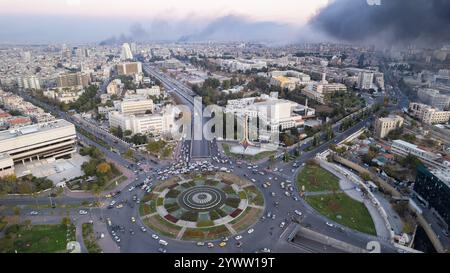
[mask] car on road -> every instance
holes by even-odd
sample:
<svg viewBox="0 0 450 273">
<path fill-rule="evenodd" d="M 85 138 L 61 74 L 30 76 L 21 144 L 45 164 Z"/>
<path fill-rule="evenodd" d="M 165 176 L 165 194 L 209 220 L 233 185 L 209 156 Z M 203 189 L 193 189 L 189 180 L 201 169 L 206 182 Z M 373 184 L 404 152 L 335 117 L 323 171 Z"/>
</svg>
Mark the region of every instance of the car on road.
<svg viewBox="0 0 450 273">
<path fill-rule="evenodd" d="M 252 228 L 247 231 L 249 235 L 250 234 L 254 232 L 254 229 Z"/>
<path fill-rule="evenodd" d="M 290 197 L 291 194 L 289 193 L 291 192 L 285 191 L 285 195 L 288 197 Z"/>
<path fill-rule="evenodd" d="M 40 213 L 37 211 L 32 211 L 31 210 L 30 215 L 37 215 Z"/>
<path fill-rule="evenodd" d="M 167 251 L 167 250 L 163 248 L 159 248 L 158 251 L 161 253 L 166 253 Z"/>
<path fill-rule="evenodd" d="M 143 226 L 141 226 L 140 229 L 142 232 L 146 232 L 146 228 Z"/>
<path fill-rule="evenodd" d="M 215 245 L 211 242 L 208 242 L 207 245 L 208 248 L 213 248 L 214 246 Z"/>
<path fill-rule="evenodd" d="M 131 192 L 133 189 L 134 191 L 134 188 L 136 187 L 132 186 L 129 188 L 129 192 Z"/>
<path fill-rule="evenodd" d="M 236 239 L 237 241 L 242 239 L 243 237 L 240 235 L 239 235 L 235 237 L 235 241 Z"/>
<path fill-rule="evenodd" d="M 334 225 L 332 223 L 328 222 L 326 222 L 326 225 L 330 227 L 334 227 Z"/>
<path fill-rule="evenodd" d="M 276 193 L 275 192 L 271 192 L 271 196 L 274 197 L 276 196 Z"/>
<path fill-rule="evenodd" d="M 228 244 L 226 242 L 222 241 L 223 242 L 219 243 L 219 247 L 224 247 Z"/>
<path fill-rule="evenodd" d="M 195 244 L 198 246 L 204 246 L 205 244 L 206 243 L 200 241 Z"/>
<path fill-rule="evenodd" d="M 159 238 L 159 236 L 155 234 L 152 234 L 152 238 L 156 240 L 160 239 Z"/>
<path fill-rule="evenodd" d="M 294 210 L 294 213 L 298 215 L 299 216 L 303 215 L 301 214 L 303 213 L 298 210 Z"/>
<path fill-rule="evenodd" d="M 284 221 L 280 223 L 279 227 L 282 228 L 285 226 L 285 222 Z"/>
<path fill-rule="evenodd" d="M 135 217 L 131 217 L 131 222 L 133 223 L 137 222 L 136 221 Z"/>
<path fill-rule="evenodd" d="M 79 210 L 79 214 L 81 215 L 85 215 L 89 213 L 85 210 Z"/>
<path fill-rule="evenodd" d="M 168 241 L 167 243 L 166 241 L 161 239 L 161 241 L 160 239 L 158 243 L 161 245 L 167 246 L 168 245 Z"/>
<path fill-rule="evenodd" d="M 133 235 L 131 236 L 135 235 L 135 233 L 132 229 L 129 230 L 130 234 L 131 235 Z"/>
<path fill-rule="evenodd" d="M 264 248 L 260 250 L 260 252 L 265 253 L 269 253 L 272 251 L 268 248 Z"/>
<path fill-rule="evenodd" d="M 240 248 L 241 247 L 243 243 L 239 241 L 236 243 L 236 247 Z"/>
<path fill-rule="evenodd" d="M 122 203 L 115 206 L 117 207 L 115 208 L 119 209 L 123 208 L 123 204 Z"/>
</svg>

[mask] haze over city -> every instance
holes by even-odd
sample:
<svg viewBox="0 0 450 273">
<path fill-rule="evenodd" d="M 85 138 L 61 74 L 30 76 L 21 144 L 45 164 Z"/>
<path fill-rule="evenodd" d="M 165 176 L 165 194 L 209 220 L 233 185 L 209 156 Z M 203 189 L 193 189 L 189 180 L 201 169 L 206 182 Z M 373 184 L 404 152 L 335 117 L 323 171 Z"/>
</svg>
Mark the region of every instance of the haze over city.
<svg viewBox="0 0 450 273">
<path fill-rule="evenodd" d="M 265 269 L 286 272 L 304 268 L 307 261 L 322 268 L 324 260 L 303 259 L 303 253 L 390 253 L 399 256 L 405 253 L 449 253 L 450 246 L 450 0 L 111 0 L 0 0 L 0 253 L 49 253 L 169 253 L 150 260 L 135 259 L 131 264 L 115 261 L 110 264 L 157 266 L 181 272 L 213 272 L 222 266 L 247 272 Z M 344 255 L 339 255 L 339 262 L 326 260 L 325 264 L 347 266 Z M 404 272 L 405 261 L 396 260 Z M 244 253 L 263 253 L 267 255 L 240 255 Z M 34 266 L 48 265 L 40 259 Z M 93 259 L 103 266 L 98 255 Z"/>
</svg>

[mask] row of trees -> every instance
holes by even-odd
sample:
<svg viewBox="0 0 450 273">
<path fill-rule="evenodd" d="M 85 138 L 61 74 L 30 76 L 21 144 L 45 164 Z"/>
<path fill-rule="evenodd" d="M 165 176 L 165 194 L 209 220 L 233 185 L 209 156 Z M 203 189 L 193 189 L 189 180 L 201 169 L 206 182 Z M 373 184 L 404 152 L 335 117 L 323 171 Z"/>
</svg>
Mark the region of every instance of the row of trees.
<svg viewBox="0 0 450 273">
<path fill-rule="evenodd" d="M 80 155 L 88 155 L 92 158 L 87 162 L 83 163 L 81 167 L 85 174 L 85 177 L 96 177 L 96 180 L 93 182 L 87 182 L 82 185 L 82 189 L 87 190 L 93 190 L 96 188 L 101 188 L 106 185 L 107 182 L 121 174 L 114 164 L 108 163 L 101 152 L 96 147 L 91 146 L 87 147 L 83 147 L 80 151 Z"/>
<path fill-rule="evenodd" d="M 46 178 L 39 178 L 30 174 L 23 177 L 18 178 L 14 175 L 11 175 L 0 178 L 0 194 L 29 194 L 40 191 L 48 189 L 53 187 L 53 182 Z"/>
</svg>

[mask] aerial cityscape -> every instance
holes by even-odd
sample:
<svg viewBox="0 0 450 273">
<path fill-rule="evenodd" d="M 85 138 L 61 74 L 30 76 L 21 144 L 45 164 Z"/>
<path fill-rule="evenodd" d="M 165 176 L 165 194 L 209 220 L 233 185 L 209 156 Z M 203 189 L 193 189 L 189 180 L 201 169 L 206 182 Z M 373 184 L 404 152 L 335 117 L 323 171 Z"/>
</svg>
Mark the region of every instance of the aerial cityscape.
<svg viewBox="0 0 450 273">
<path fill-rule="evenodd" d="M 0 253 L 235 253 L 263 253 L 267 255 L 282 253 L 450 253 L 450 2 L 443 0 L 250 0 L 243 1 L 169 0 L 163 1 L 107 0 L 4 0 L 0 4 L 0 49 Z M 208 267 L 208 259 L 197 264 L 183 260 L 177 267 Z M 267 267 L 273 260 L 258 260 L 256 267 Z"/>
</svg>

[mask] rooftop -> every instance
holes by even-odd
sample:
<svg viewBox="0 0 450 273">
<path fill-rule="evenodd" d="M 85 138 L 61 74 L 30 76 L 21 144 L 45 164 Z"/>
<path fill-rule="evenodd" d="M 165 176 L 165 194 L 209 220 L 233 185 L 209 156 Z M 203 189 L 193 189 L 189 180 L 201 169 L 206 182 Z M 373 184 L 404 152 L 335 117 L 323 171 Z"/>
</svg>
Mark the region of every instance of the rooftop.
<svg viewBox="0 0 450 273">
<path fill-rule="evenodd" d="M 57 128 L 61 128 L 69 126 L 73 126 L 73 124 L 67 121 L 62 119 L 58 119 L 50 122 L 40 123 L 26 126 L 10 130 L 7 130 L 0 132 L 0 141 L 6 140 L 14 138 L 25 135 L 27 135 L 39 132 L 43 132 L 53 130 Z"/>
</svg>

